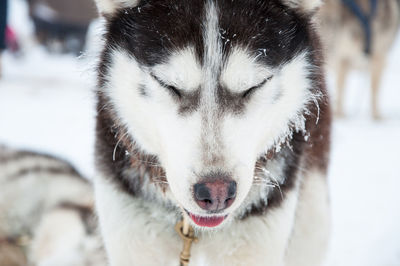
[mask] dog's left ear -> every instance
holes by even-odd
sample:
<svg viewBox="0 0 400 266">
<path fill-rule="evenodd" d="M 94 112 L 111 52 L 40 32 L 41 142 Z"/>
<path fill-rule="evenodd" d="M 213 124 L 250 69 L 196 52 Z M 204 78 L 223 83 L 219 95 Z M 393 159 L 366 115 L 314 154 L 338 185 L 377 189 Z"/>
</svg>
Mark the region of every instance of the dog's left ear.
<svg viewBox="0 0 400 266">
<path fill-rule="evenodd" d="M 119 9 L 133 7 L 137 6 L 140 0 L 95 0 L 96 3 L 100 13 L 103 15 L 111 15 L 117 11 Z"/>
<path fill-rule="evenodd" d="M 283 0 L 283 3 L 287 5 L 289 7 L 300 11 L 301 12 L 305 13 L 310 14 L 316 11 L 323 1 L 321 0 Z"/>
</svg>

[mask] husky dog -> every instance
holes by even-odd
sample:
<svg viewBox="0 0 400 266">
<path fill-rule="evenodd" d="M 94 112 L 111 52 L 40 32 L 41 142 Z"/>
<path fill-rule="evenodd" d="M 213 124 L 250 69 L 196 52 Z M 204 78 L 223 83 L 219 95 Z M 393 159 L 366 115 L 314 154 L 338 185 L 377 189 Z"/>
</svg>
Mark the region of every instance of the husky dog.
<svg viewBox="0 0 400 266">
<path fill-rule="evenodd" d="M 98 69 L 96 158 L 98 173 L 95 178 L 95 195 L 100 227 L 110 265 L 115 266 L 148 265 L 178 265 L 182 242 L 173 227 L 184 215 L 194 228 L 199 241 L 192 246 L 190 265 L 225 265 L 312 266 L 321 264 L 329 236 L 329 208 L 326 176 L 330 137 L 330 112 L 323 73 L 319 39 L 313 27 L 313 15 L 320 4 L 319 0 L 218 0 L 150 0 L 144 1 L 122 0 L 97 0 L 99 8 L 105 19 L 105 43 Z"/>
<path fill-rule="evenodd" d="M 50 156 L 0 147 L 0 265 L 15 266 L 31 264 L 39 266 L 52 265 L 79 266 L 100 265 L 104 256 L 100 240 L 95 232 L 96 226 L 92 208 L 93 204 L 93 194 L 91 184 L 80 176 L 78 172 L 66 162 Z"/>
<path fill-rule="evenodd" d="M 336 74 L 336 113 L 339 117 L 344 116 L 343 105 L 344 89 L 347 76 L 352 69 L 366 69 L 370 72 L 372 97 L 371 96 L 372 116 L 375 120 L 381 118 L 378 106 L 379 101 L 378 94 L 379 87 L 385 64 L 387 54 L 395 39 L 400 22 L 400 1 L 394 0 L 376 1 L 376 7 L 373 5 L 371 0 L 354 0 L 354 4 L 361 14 L 370 15 L 370 29 L 366 29 L 359 17 L 347 6 L 340 1 L 336 0 L 326 0 L 318 15 L 321 26 L 320 30 L 327 54 L 327 60 Z M 366 40 L 366 31 L 370 31 L 371 36 L 370 41 Z M 370 45 L 370 51 L 366 52 L 365 47 Z"/>
</svg>

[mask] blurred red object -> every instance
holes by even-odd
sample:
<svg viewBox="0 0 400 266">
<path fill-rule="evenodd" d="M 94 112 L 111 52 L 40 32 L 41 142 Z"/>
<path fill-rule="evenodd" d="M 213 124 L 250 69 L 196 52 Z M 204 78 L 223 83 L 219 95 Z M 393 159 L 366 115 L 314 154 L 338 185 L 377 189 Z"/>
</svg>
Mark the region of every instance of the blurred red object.
<svg viewBox="0 0 400 266">
<path fill-rule="evenodd" d="M 7 26 L 5 31 L 5 35 L 6 45 L 9 50 L 13 53 L 18 53 L 20 50 L 20 46 L 16 35 L 14 31 L 11 27 Z"/>
</svg>

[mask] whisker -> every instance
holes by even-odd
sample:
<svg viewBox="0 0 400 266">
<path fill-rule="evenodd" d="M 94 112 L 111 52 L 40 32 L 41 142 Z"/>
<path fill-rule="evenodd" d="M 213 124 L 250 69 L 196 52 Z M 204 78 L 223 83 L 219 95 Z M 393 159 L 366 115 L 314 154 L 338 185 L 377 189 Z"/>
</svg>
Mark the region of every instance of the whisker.
<svg viewBox="0 0 400 266">
<path fill-rule="evenodd" d="M 283 199 L 283 195 L 281 187 L 279 183 L 276 178 L 272 175 L 270 171 L 263 167 L 255 167 L 258 169 L 262 171 L 264 171 L 262 172 L 268 176 L 262 177 L 260 177 L 258 176 L 253 179 L 260 182 L 259 184 L 261 184 L 261 182 L 265 182 L 268 186 L 273 187 L 277 187 L 280 193 L 282 199 Z"/>
<path fill-rule="evenodd" d="M 283 194 L 279 183 L 276 178 L 271 175 L 269 176 L 272 180 L 273 178 L 274 183 L 276 186 L 277 187 L 278 187 L 282 200 L 283 198 Z"/>
<path fill-rule="evenodd" d="M 276 186 L 275 184 L 270 182 L 271 181 L 265 178 L 261 178 L 257 176 L 256 175 L 253 181 L 253 184 L 258 185 L 262 185 L 270 187 L 274 187 Z"/>
<path fill-rule="evenodd" d="M 127 134 L 128 136 L 128 132 L 125 132 L 118 140 L 115 146 L 113 151 L 113 155 L 112 157 L 113 161 L 115 161 L 117 146 L 118 148 L 119 144 L 123 139 Z"/>
<path fill-rule="evenodd" d="M 256 169 L 260 171 L 265 171 L 265 168 L 263 167 L 255 166 L 255 170 Z"/>
<path fill-rule="evenodd" d="M 164 185 L 170 184 L 166 181 L 153 181 L 153 183 L 158 184 L 166 184 Z"/>
<path fill-rule="evenodd" d="M 255 184 L 253 185 L 259 186 L 272 187 L 272 188 L 276 187 L 276 185 L 269 183 L 264 182 L 266 183 L 263 182 L 256 182 L 252 184 Z"/>
</svg>

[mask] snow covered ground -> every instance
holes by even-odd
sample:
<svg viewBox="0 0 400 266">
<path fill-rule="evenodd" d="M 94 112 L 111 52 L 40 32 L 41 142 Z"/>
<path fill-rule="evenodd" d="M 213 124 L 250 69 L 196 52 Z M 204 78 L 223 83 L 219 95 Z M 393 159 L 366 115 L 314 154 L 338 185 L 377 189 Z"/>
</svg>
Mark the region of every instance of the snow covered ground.
<svg viewBox="0 0 400 266">
<path fill-rule="evenodd" d="M 333 222 L 332 243 L 327 266 L 400 266 L 400 260 L 400 118 L 400 37 L 391 52 L 381 91 L 381 108 L 385 119 L 380 122 L 371 121 L 369 114 L 369 83 L 367 75 L 363 73 L 354 73 L 349 80 L 346 95 L 346 106 L 347 118 L 334 122 L 332 157 L 329 174 L 331 193 Z M 89 177 L 93 176 L 94 98 L 92 91 L 95 85 L 92 71 L 94 64 L 90 58 L 76 59 L 71 56 L 52 56 L 36 45 L 26 45 L 24 57 L 16 58 L 6 53 L 3 57 L 4 75 L 0 82 L 0 142 L 14 147 L 31 149 L 54 154 L 70 160 L 84 174 Z M 22 1 L 12 1 L 11 22 L 26 44 L 31 44 L 29 23 L 24 16 L 26 11 Z M 333 83 L 330 77 L 329 86 Z"/>
</svg>

